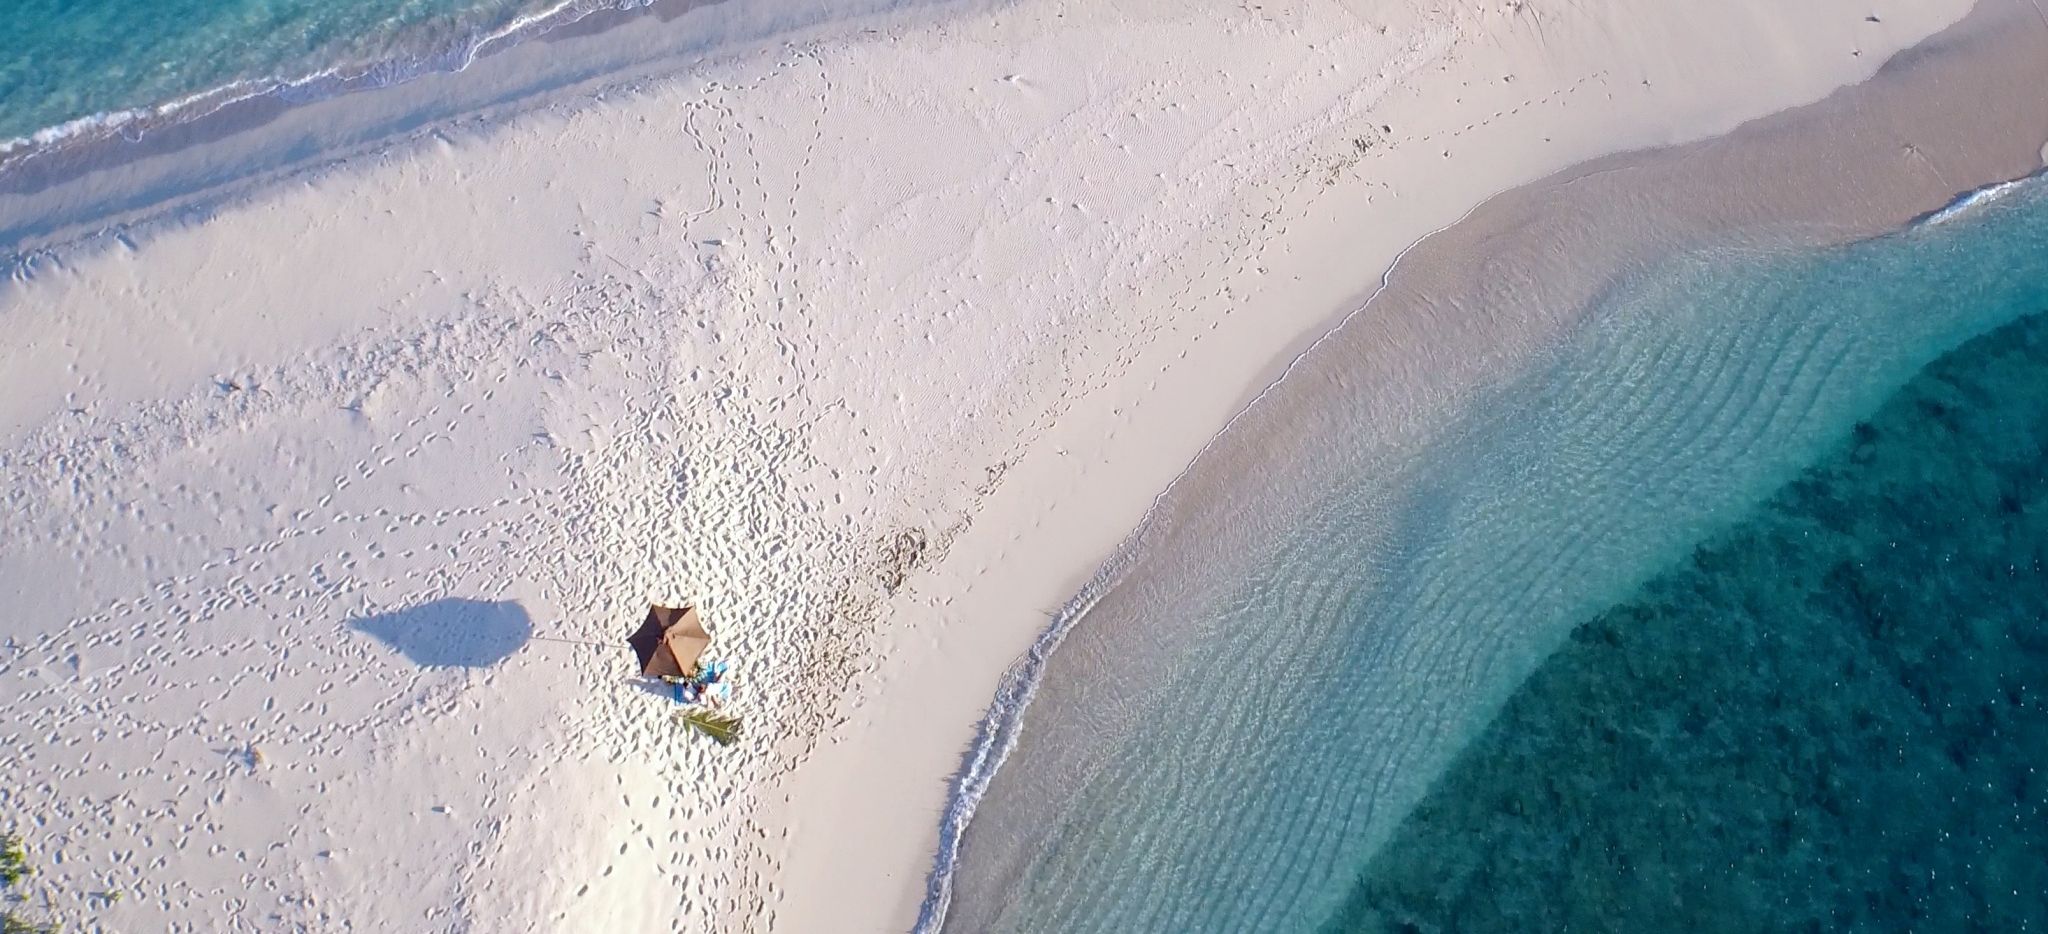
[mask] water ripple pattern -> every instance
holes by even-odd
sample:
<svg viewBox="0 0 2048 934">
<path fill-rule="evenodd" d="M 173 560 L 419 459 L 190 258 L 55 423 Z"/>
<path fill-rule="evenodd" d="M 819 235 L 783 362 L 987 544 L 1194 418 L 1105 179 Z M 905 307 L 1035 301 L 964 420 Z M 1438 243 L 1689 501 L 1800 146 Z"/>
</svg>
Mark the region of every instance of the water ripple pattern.
<svg viewBox="0 0 2048 934">
<path fill-rule="evenodd" d="M 1812 250 L 1730 244 L 1699 248 L 1615 279 L 1566 344 L 1526 377 L 1487 391 L 1456 426 L 1410 459 L 1360 459 L 1339 411 L 1318 441 L 1332 472 L 1312 500 L 1287 504 L 1256 490 L 1214 504 L 1212 522 L 1251 543 L 1240 560 L 1182 566 L 1140 544 L 1124 561 L 1152 569 L 1104 592 L 1049 661 L 1014 748 L 966 829 L 947 931 L 1309 931 L 1339 910 L 1355 875 L 1456 752 L 1569 631 L 1769 494 L 1941 352 L 2048 300 L 2048 208 L 2034 183 L 1933 223 L 1846 246 Z M 1506 313 L 1487 309 L 1436 309 L 1437 314 Z"/>
</svg>

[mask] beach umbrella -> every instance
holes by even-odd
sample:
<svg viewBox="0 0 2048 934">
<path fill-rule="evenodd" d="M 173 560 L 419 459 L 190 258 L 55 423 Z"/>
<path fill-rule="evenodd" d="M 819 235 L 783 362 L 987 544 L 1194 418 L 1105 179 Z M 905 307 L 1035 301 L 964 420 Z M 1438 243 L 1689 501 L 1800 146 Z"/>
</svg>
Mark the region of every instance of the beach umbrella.
<svg viewBox="0 0 2048 934">
<path fill-rule="evenodd" d="M 700 658 L 709 645 L 710 639 L 695 608 L 691 605 L 678 608 L 652 605 L 643 625 L 628 638 L 643 675 L 651 677 L 686 677 L 696 672 Z"/>
</svg>

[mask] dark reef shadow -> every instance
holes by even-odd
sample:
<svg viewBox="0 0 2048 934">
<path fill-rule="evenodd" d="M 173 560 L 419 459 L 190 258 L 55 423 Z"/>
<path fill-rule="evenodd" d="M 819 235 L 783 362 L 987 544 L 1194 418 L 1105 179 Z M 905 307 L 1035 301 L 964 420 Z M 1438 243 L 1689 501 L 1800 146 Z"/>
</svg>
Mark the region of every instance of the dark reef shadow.
<svg viewBox="0 0 2048 934">
<path fill-rule="evenodd" d="M 486 668 L 501 662 L 526 644 L 534 633 L 528 613 L 516 602 L 446 598 L 406 609 L 350 621 L 351 628 L 375 637 L 423 668 L 451 667 Z"/>
</svg>

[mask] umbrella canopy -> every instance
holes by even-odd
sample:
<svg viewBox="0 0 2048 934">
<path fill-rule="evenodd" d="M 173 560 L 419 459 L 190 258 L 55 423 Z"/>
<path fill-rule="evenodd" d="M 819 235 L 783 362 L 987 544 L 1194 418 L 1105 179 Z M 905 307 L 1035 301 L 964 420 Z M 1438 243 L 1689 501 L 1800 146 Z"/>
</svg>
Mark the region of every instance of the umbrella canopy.
<svg viewBox="0 0 2048 934">
<path fill-rule="evenodd" d="M 676 608 L 652 605 L 644 623 L 628 640 L 634 651 L 643 675 L 654 677 L 684 677 L 695 671 L 700 657 L 708 647 L 710 639 L 695 608 L 691 606 Z"/>
</svg>

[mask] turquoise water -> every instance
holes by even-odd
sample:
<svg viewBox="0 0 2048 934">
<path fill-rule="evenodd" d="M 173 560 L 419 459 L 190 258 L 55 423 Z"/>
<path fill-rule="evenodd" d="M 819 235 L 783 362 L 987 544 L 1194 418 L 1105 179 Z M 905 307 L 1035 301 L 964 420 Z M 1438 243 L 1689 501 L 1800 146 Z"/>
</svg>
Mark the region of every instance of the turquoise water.
<svg viewBox="0 0 2048 934">
<path fill-rule="evenodd" d="M 952 931 L 1293 931 L 1467 928 L 1464 904 L 1437 889 L 1466 881 L 1465 895 L 1569 846 L 1554 823 L 1496 847 L 1468 822 L 1433 831 L 1410 821 L 1430 795 L 1453 795 L 1459 816 L 1477 808 L 1438 780 L 1486 729 L 1526 682 L 1591 619 L 1625 620 L 1646 584 L 1727 537 L 1804 470 L 1840 451 L 1896 392 L 1947 351 L 2048 305 L 2048 203 L 2035 182 L 1937 223 L 1829 250 L 1731 244 L 1637 271 L 1603 297 L 1580 333 L 1541 370 L 1492 394 L 1419 459 L 1390 476 L 1348 468 L 1343 431 L 1325 436 L 1330 484 L 1307 508 L 1276 509 L 1256 483 L 1209 505 L 1227 520 L 1286 514 L 1292 526 L 1252 546 L 1245 570 L 1151 554 L 1141 583 L 1110 589 L 1050 657 L 1013 749 L 979 801 L 961 842 L 944 927 Z M 1551 874 L 1523 889 L 1528 898 L 1594 904 L 1574 921 L 1596 928 L 1607 893 L 1596 881 L 1575 892 Z M 1550 747 L 1490 776 L 1578 782 L 1571 753 Z M 1734 825 L 1753 820 L 1740 801 L 1701 798 L 1697 818 Z M 1660 685 L 1712 714 L 1713 697 L 1688 691 L 1668 665 L 1656 669 Z M 1796 756 L 1825 750 L 1767 730 L 1744 737 Z M 1824 872 L 1791 882 L 1813 906 L 1834 897 Z M 1963 774 L 1954 768 L 1906 777 L 1937 797 Z M 1646 732 L 1665 728 L 1650 712 L 1619 708 L 1608 719 Z M 1913 574 L 1961 573 L 1983 586 L 1982 568 L 1928 561 Z M 1775 554 L 1708 568 L 1718 574 L 1791 559 Z M 1736 640 L 1719 645 L 1739 666 L 1752 647 Z M 1986 401 L 1967 397 L 1947 404 L 1951 419 Z M 1929 482 L 1984 486 L 1982 476 L 1928 478 Z M 1934 526 L 1907 524 L 1889 534 L 1936 535 Z M 1627 831 L 1668 834 L 1672 827 L 1643 821 Z M 1953 810 L 1929 812 L 1925 827 L 1958 818 Z M 1556 803 L 1535 795 L 1519 806 L 1537 812 Z M 1538 705 L 1567 720 L 1585 712 Z M 1971 637 L 1996 646 L 1997 628 Z M 1644 807 L 1685 807 L 1673 797 Z M 2002 592 L 2024 608 L 2026 591 Z"/>
<path fill-rule="evenodd" d="M 90 117 L 155 107 L 244 82 L 255 82 L 256 90 L 337 70 L 344 76 L 401 77 L 415 69 L 456 66 L 474 43 L 527 15 L 557 6 L 554 0 L 94 0 L 25 0 L 9 5 L 7 53 L 0 57 L 0 142 L 22 139 Z"/>
<path fill-rule="evenodd" d="M 1768 504 L 1615 607 L 1593 618 L 1529 679 L 1360 875 L 1350 902 L 1325 928 L 1327 934 L 1380 931 L 1681 930 L 2040 930 L 2048 927 L 2048 313 L 2037 313 L 1967 344 L 1928 368 Z"/>
</svg>

